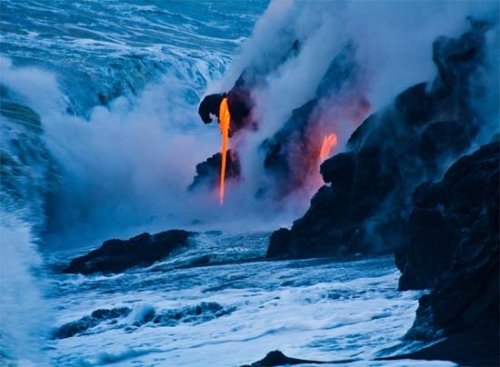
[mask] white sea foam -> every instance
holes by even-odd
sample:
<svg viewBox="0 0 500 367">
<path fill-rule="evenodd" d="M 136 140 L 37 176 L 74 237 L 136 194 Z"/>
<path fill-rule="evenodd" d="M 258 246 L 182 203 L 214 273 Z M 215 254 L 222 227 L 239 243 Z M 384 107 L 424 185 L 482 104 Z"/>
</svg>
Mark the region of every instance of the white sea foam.
<svg viewBox="0 0 500 367">
<path fill-rule="evenodd" d="M 71 292 L 56 298 L 61 310 L 57 324 L 73 321 L 97 308 L 131 307 L 134 311 L 126 318 L 107 326 L 102 324 L 80 336 L 55 341 L 50 355 L 53 360 L 70 364 L 79 361 L 85 365 L 105 365 L 113 360 L 120 366 L 206 366 L 209 360 L 215 366 L 237 366 L 254 361 L 272 350 L 278 349 L 291 356 L 315 360 L 361 359 L 354 366 L 375 365 L 369 360 L 376 357 L 381 345 L 388 346 L 400 344 L 403 335 L 412 323 L 420 292 L 400 292 L 396 290 L 399 273 L 395 271 L 389 257 L 342 264 L 316 260 L 277 262 L 260 262 L 173 270 L 168 272 L 134 271 L 106 280 L 99 277 L 86 278 L 87 285 L 73 283 L 73 276 L 66 278 L 65 283 L 72 284 L 80 290 L 77 303 Z M 157 313 L 198 305 L 202 302 L 215 302 L 227 310 L 233 310 L 228 314 L 205 322 L 187 321 L 169 326 L 163 326 L 150 322 L 137 327 L 131 325 L 152 309 Z M 391 361 L 393 366 L 435 366 L 434 362 Z M 105 283 L 115 293 L 107 294 Z M 97 340 L 107 340 L 104 344 Z"/>
</svg>

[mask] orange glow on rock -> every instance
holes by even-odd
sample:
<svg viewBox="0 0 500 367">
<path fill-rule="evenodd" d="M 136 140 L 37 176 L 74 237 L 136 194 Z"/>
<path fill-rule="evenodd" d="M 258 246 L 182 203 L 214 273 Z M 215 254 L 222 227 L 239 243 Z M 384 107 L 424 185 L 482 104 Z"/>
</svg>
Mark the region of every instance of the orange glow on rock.
<svg viewBox="0 0 500 367">
<path fill-rule="evenodd" d="M 220 184 L 219 193 L 220 203 L 222 206 L 224 199 L 224 190 L 225 178 L 227 155 L 228 145 L 228 141 L 230 126 L 230 113 L 228 108 L 227 97 L 226 97 L 221 100 L 219 111 L 219 122 L 222 135 L 222 145 L 221 149 L 222 159 L 220 177 Z"/>
<path fill-rule="evenodd" d="M 320 163 L 329 158 L 330 153 L 333 147 L 334 148 L 337 144 L 337 136 L 335 133 L 331 133 L 333 134 L 325 135 L 324 137 L 320 152 L 319 159 Z"/>
</svg>

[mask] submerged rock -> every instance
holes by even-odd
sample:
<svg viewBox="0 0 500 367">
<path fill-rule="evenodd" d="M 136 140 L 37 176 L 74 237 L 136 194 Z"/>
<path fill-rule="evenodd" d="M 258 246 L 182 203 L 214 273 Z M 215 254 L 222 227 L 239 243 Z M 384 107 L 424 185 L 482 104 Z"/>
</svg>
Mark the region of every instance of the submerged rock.
<svg viewBox="0 0 500 367">
<path fill-rule="evenodd" d="M 326 362 L 318 362 L 293 358 L 288 357 L 280 351 L 272 351 L 267 354 L 262 360 L 255 362 L 250 365 L 245 365 L 240 367 L 266 367 L 285 366 L 296 365 L 300 364 L 309 363 L 320 364 Z"/>
<path fill-rule="evenodd" d="M 433 58 L 440 73 L 432 85 L 421 83 L 410 88 L 398 95 L 393 105 L 370 116 L 352 135 L 348 143 L 348 151 L 337 155 L 321 164 L 320 171 L 326 184 L 312 198 L 310 207 L 304 216 L 294 222 L 291 230 L 281 229 L 271 236 L 267 256 L 273 258 L 301 258 L 327 256 L 340 257 L 358 254 L 374 254 L 392 251 L 400 246 L 406 239 L 406 221 L 413 207 L 412 193 L 422 181 L 440 178 L 444 164 L 467 151 L 479 132 L 479 128 L 484 122 L 477 111 L 471 91 L 484 81 L 479 75 L 484 63 L 484 50 L 485 28 L 474 23 L 472 29 L 457 40 L 440 37 L 435 41 Z"/>
<path fill-rule="evenodd" d="M 79 335 L 80 334 L 103 331 L 102 330 L 92 329 L 104 323 L 109 328 L 124 328 L 128 331 L 133 330 L 147 324 L 162 327 L 172 327 L 182 323 L 187 324 L 196 325 L 211 321 L 217 318 L 231 314 L 237 308 L 233 307 L 226 308 L 219 304 L 214 302 L 203 302 L 194 306 L 189 306 L 179 309 L 174 309 L 157 311 L 154 307 L 149 306 L 144 308 L 138 312 L 133 313 L 131 308 L 127 307 L 121 307 L 109 309 L 99 309 L 94 311 L 89 315 L 83 317 L 78 320 L 67 323 L 54 330 L 52 334 L 52 339 L 63 339 Z M 120 325 L 118 319 L 122 319 Z M 126 319 L 129 315 L 133 315 L 127 319 Z"/>
<path fill-rule="evenodd" d="M 126 317 L 131 313 L 131 309 L 127 307 L 119 307 L 121 308 L 105 309 L 100 309 L 96 310 L 89 316 L 85 316 L 78 320 L 63 325 L 54 331 L 52 335 L 53 339 L 63 339 L 75 336 L 75 335 L 83 333 L 105 321 L 115 322 L 115 319 Z"/>
<path fill-rule="evenodd" d="M 188 238 L 194 233 L 182 230 L 171 230 L 152 235 L 145 233 L 127 240 L 112 239 L 105 242 L 100 248 L 92 251 L 86 255 L 73 259 L 68 267 L 62 271 L 65 273 L 79 273 L 85 275 L 95 273 L 118 273 L 133 267 L 140 266 L 147 267 L 171 254 L 175 250 L 188 246 Z"/>
<path fill-rule="evenodd" d="M 186 307 L 182 309 L 165 311 L 152 317 L 151 321 L 155 324 L 162 326 L 174 326 L 180 323 L 188 323 L 196 325 L 230 314 L 235 310 L 234 306 L 226 309 L 216 302 L 201 302 L 199 305 Z"/>
</svg>

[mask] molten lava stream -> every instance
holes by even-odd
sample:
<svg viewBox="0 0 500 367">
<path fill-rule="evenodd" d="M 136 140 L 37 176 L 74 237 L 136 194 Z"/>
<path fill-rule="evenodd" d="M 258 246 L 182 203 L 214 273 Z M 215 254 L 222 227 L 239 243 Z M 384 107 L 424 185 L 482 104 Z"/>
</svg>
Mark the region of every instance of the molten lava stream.
<svg viewBox="0 0 500 367">
<path fill-rule="evenodd" d="M 219 122 L 222 135 L 222 144 L 221 153 L 222 157 L 220 177 L 220 185 L 219 192 L 220 204 L 222 205 L 224 201 L 224 191 L 225 177 L 227 154 L 228 144 L 228 140 L 230 125 L 230 115 L 227 102 L 227 98 L 223 98 L 220 105 L 219 114 Z"/>
<path fill-rule="evenodd" d="M 328 158 L 329 158 L 331 150 L 337 145 L 337 135 L 334 133 L 327 135 L 324 137 L 320 152 L 319 158 L 319 162 L 321 163 Z"/>
</svg>

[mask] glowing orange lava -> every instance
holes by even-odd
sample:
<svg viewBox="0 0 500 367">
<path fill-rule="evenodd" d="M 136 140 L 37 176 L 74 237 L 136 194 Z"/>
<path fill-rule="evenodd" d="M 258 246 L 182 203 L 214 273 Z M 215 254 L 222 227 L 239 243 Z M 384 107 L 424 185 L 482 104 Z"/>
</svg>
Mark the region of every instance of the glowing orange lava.
<svg viewBox="0 0 500 367">
<path fill-rule="evenodd" d="M 226 97 L 222 99 L 219 110 L 219 122 L 222 135 L 222 147 L 221 149 L 222 159 L 220 177 L 220 186 L 219 191 L 220 203 L 222 206 L 224 199 L 224 186 L 225 180 L 226 162 L 227 156 L 228 140 L 230 125 L 230 115 L 228 107 L 227 99 Z"/>
<path fill-rule="evenodd" d="M 337 144 L 337 136 L 335 133 L 331 133 L 333 134 L 325 135 L 321 148 L 319 157 L 320 163 L 329 158 L 330 153 L 332 148 L 334 148 Z"/>
</svg>

